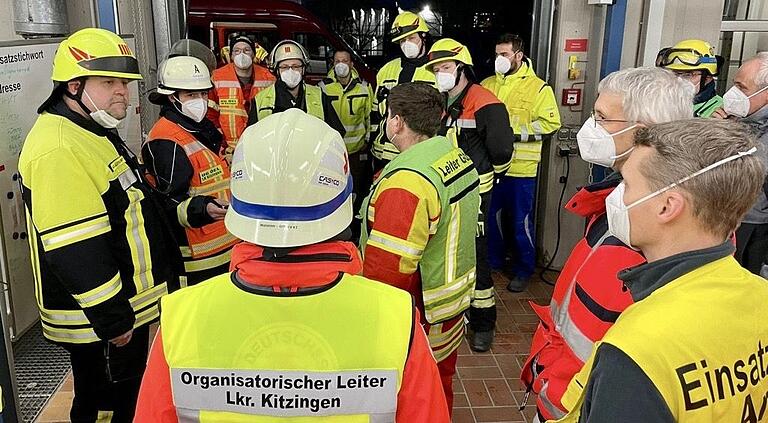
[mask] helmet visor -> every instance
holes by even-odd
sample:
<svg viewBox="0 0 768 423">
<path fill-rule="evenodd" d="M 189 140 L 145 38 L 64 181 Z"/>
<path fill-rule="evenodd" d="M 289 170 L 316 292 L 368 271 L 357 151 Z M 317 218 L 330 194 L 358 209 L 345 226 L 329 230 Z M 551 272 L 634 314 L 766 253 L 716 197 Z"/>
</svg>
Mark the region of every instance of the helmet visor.
<svg viewBox="0 0 768 423">
<path fill-rule="evenodd" d="M 91 71 L 95 71 L 114 72 L 140 75 L 140 73 L 137 59 L 130 56 L 107 56 L 109 57 L 104 57 L 87 60 L 82 60 L 78 62 L 78 65 Z"/>
</svg>

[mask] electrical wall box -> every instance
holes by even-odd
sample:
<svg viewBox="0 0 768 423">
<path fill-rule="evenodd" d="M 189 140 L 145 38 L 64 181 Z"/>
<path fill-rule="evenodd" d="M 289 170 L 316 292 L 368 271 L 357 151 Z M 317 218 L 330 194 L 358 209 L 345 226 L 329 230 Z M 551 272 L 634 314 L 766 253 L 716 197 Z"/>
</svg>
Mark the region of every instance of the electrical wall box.
<svg viewBox="0 0 768 423">
<path fill-rule="evenodd" d="M 562 106 L 577 106 L 581 104 L 581 93 L 582 93 L 581 89 L 575 88 L 567 88 L 562 90 Z"/>
</svg>

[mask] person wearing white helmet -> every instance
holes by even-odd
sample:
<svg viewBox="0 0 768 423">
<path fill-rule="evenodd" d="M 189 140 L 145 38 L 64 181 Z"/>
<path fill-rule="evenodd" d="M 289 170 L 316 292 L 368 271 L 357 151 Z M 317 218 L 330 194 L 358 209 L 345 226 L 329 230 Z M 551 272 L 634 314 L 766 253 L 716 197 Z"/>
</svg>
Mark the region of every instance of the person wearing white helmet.
<svg viewBox="0 0 768 423">
<path fill-rule="evenodd" d="M 362 263 L 355 245 L 345 240 L 353 214 L 351 178 L 345 145 L 340 135 L 322 121 L 295 108 L 266 118 L 246 129 L 233 155 L 231 187 L 233 200 L 224 220 L 229 231 L 243 241 L 234 247 L 231 271 L 184 290 L 162 302 L 161 326 L 154 343 L 138 399 L 136 421 L 158 422 L 199 421 L 261 421 L 283 418 L 329 420 L 351 422 L 387 421 L 448 423 L 448 412 L 436 365 L 408 292 L 361 277 Z"/>
<path fill-rule="evenodd" d="M 157 91 L 150 94 L 150 101 L 161 106 L 160 117 L 151 130 L 142 148 L 142 154 L 150 182 L 160 194 L 168 220 L 172 222 L 184 262 L 185 274 L 181 279 L 181 286 L 192 285 L 226 271 L 230 261 L 230 251 L 236 240 L 225 228 L 223 220 L 229 200 L 229 165 L 217 154 L 222 142 L 222 135 L 210 120 L 205 117 L 208 110 L 208 92 L 212 87 L 209 71 L 204 62 L 191 56 L 177 56 L 165 60 L 159 65 Z"/>
<path fill-rule="evenodd" d="M 249 112 L 249 124 L 258 121 L 272 114 L 281 112 L 293 108 L 297 108 L 309 114 L 325 121 L 343 137 L 346 131 L 334 108 L 330 98 L 318 87 L 306 84 L 303 79 L 309 62 L 308 56 L 304 48 L 297 42 L 290 40 L 283 40 L 274 47 L 269 57 L 272 72 L 278 79 L 276 83 L 263 91 L 256 97 L 256 107 Z"/>
</svg>

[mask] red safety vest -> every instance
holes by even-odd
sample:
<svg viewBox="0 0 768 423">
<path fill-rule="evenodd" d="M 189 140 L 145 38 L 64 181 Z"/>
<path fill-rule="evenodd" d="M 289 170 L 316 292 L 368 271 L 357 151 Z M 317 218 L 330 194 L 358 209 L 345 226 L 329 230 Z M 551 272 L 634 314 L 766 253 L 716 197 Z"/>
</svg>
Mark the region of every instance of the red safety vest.
<svg viewBox="0 0 768 423">
<path fill-rule="evenodd" d="M 235 70 L 234 64 L 230 63 L 213 71 L 212 78 L 215 92 L 218 99 L 219 121 L 227 145 L 233 148 L 247 125 L 248 117 L 247 103 L 253 107 L 255 97 L 262 90 L 274 84 L 275 78 L 265 67 L 253 65 L 253 85 L 246 99 Z"/>
<path fill-rule="evenodd" d="M 537 407 L 542 416 L 549 420 L 562 417 L 566 411 L 561 403 L 561 399 L 571 378 L 580 370 L 592 351 L 593 346 L 615 322 L 621 312 L 633 303 L 631 294 L 617 277 L 619 271 L 645 262 L 644 257 L 607 234 L 604 200 L 613 190 L 620 180 L 607 184 L 597 184 L 592 188 L 583 188 L 565 206 L 567 210 L 590 220 L 585 235 L 573 249 L 556 283 L 549 306 L 531 305 L 541 321 L 533 337 L 530 354 L 522 370 L 521 381 L 537 394 Z"/>
<path fill-rule="evenodd" d="M 180 126 L 162 116 L 153 127 L 148 136 L 148 142 L 159 139 L 173 141 L 181 147 L 187 156 L 193 168 L 193 176 L 189 183 L 188 195 L 191 197 L 199 195 L 210 196 L 229 201 L 231 195 L 229 187 L 230 175 L 230 169 L 226 162 L 216 154 L 200 142 L 191 134 Z M 192 259 L 197 259 L 211 256 L 230 248 L 239 241 L 227 231 L 223 219 L 199 228 L 189 227 L 180 221 L 185 230 Z M 154 178 L 149 177 L 150 184 L 156 185 Z M 179 205 L 185 209 L 186 202 Z M 180 214 L 185 214 L 186 210 L 181 210 Z"/>
</svg>

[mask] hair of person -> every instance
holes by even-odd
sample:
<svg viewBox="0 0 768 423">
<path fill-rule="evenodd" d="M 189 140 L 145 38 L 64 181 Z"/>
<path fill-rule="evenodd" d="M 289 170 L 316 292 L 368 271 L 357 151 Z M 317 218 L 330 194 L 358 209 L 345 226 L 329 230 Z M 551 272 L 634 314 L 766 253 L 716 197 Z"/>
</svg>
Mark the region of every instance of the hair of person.
<svg viewBox="0 0 768 423">
<path fill-rule="evenodd" d="M 689 83 L 675 76 L 673 72 L 665 69 L 653 67 L 641 67 L 619 70 L 608 75 L 598 84 L 598 94 L 611 93 L 622 96 L 623 113 L 627 120 L 647 125 L 692 118 L 693 114 L 693 107 L 694 87 Z"/>
<path fill-rule="evenodd" d="M 338 48 L 340 49 L 336 49 L 333 53 L 332 58 L 338 53 L 346 53 L 349 57 L 351 62 L 354 59 L 350 50 L 346 48 Z"/>
<path fill-rule="evenodd" d="M 768 51 L 766 51 L 757 53 L 753 58 L 749 59 L 759 61 L 760 66 L 753 78 L 753 80 L 758 89 L 761 89 L 768 86 Z"/>
<path fill-rule="evenodd" d="M 402 118 L 409 129 L 418 134 L 433 138 L 440 128 L 444 101 L 443 97 L 434 87 L 429 84 L 418 82 L 412 82 L 394 86 L 387 97 L 387 104 L 392 116 L 398 115 Z"/>
<path fill-rule="evenodd" d="M 505 44 L 512 44 L 512 51 L 523 51 L 525 47 L 525 42 L 522 37 L 516 34 L 506 33 L 500 35 L 497 40 L 496 45 Z"/>
<path fill-rule="evenodd" d="M 654 125 L 638 130 L 635 135 L 636 145 L 653 148 L 653 153 L 639 168 L 640 172 L 648 181 L 650 190 L 654 191 L 675 183 L 696 172 L 723 159 L 745 152 L 758 145 L 755 133 L 746 125 L 728 120 L 708 119 L 688 119 Z M 762 188 L 767 172 L 761 156 L 764 152 L 758 146 L 758 152 L 735 159 L 687 180 L 679 185 L 689 199 L 693 216 L 699 221 L 701 227 L 716 235 L 726 237 L 737 228 L 746 212 L 751 208 Z"/>
</svg>

